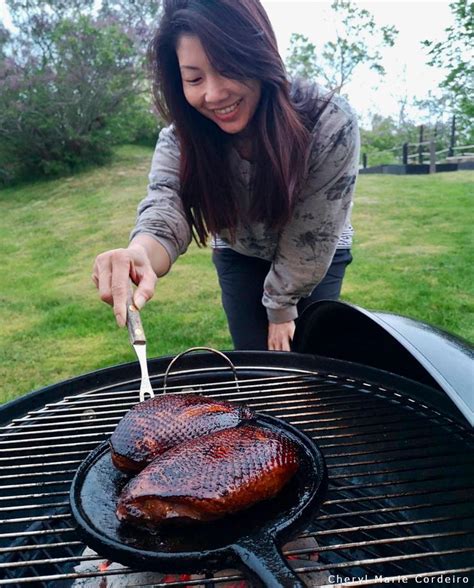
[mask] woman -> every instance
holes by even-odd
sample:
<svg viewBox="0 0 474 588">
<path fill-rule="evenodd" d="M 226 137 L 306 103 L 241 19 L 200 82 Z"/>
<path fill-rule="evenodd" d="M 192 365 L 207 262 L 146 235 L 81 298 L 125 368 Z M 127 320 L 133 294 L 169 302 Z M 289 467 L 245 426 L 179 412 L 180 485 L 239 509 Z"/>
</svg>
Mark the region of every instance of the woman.
<svg viewBox="0 0 474 588">
<path fill-rule="evenodd" d="M 217 270 L 223 302 L 235 348 L 248 349 L 290 350 L 297 314 L 311 301 L 339 296 L 345 268 L 352 258 L 350 252 L 352 232 L 349 217 L 359 158 L 359 138 L 356 117 L 345 101 L 335 94 L 328 95 L 314 84 L 288 81 L 271 25 L 259 0 L 165 0 L 161 24 L 150 46 L 156 106 L 170 125 L 161 131 L 152 162 L 148 195 L 139 205 L 137 222 L 128 247 L 99 254 L 94 265 L 93 278 L 103 300 L 113 305 L 118 324 L 123 327 L 126 317 L 126 293 L 129 276 L 137 286 L 133 300 L 139 309 L 153 296 L 157 278 L 166 274 L 177 257 L 185 252 L 193 236 L 202 245 L 212 236 L 213 260 Z"/>
</svg>

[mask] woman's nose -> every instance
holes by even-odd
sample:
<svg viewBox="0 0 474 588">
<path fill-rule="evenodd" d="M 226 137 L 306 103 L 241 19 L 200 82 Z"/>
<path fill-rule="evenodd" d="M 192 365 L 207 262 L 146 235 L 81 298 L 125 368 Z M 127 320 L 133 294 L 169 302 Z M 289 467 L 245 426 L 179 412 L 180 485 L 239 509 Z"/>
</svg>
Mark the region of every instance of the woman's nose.
<svg viewBox="0 0 474 588">
<path fill-rule="evenodd" d="M 215 105 L 218 106 L 229 97 L 230 93 L 227 87 L 226 79 L 221 76 L 216 75 L 211 77 L 207 80 L 205 92 L 205 98 L 207 105 L 211 106 Z"/>
</svg>

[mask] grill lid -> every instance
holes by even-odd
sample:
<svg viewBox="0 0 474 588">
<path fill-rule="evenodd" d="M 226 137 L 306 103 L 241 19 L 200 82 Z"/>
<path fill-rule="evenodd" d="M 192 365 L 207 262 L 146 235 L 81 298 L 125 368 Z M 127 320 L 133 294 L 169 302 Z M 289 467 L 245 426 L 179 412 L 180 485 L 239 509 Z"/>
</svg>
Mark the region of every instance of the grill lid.
<svg viewBox="0 0 474 588">
<path fill-rule="evenodd" d="M 474 349 L 468 342 L 425 323 L 396 314 L 369 311 L 360 307 L 337 301 L 320 301 L 309 305 L 298 320 L 292 350 L 302 353 L 310 353 L 360 363 L 395 373 L 442 391 L 447 395 L 470 425 L 474 427 L 474 396 L 472 392 Z"/>
</svg>

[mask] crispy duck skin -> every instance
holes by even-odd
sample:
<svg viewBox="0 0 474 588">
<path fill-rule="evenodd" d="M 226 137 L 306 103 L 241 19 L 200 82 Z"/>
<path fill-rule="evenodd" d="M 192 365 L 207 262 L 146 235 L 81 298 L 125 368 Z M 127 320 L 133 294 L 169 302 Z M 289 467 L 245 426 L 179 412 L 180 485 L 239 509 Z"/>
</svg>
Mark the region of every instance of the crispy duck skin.
<svg viewBox="0 0 474 588">
<path fill-rule="evenodd" d="M 261 501 L 274 497 L 297 471 L 299 463 L 297 446 L 287 437 L 267 429 L 248 425 L 221 431 L 183 443 L 158 457 L 125 486 L 119 498 L 116 514 L 119 520 L 142 526 L 154 527 L 170 519 L 210 521 L 245 509 Z"/>
<path fill-rule="evenodd" d="M 220 430 L 234 427 L 243 421 L 253 419 L 253 412 L 248 408 L 194 394 L 164 394 L 135 405 L 122 419 L 118 424 L 110 439 L 110 443 L 113 465 L 125 473 L 135 473 L 140 471 L 156 457 L 171 448 L 185 441 Z"/>
</svg>

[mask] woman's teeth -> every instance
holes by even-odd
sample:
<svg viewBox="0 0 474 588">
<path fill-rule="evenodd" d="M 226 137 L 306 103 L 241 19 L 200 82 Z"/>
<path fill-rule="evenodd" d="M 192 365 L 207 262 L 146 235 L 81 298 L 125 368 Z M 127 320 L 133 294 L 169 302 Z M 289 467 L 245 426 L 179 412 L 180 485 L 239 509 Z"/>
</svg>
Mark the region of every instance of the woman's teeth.
<svg viewBox="0 0 474 588">
<path fill-rule="evenodd" d="M 228 107 L 221 109 L 217 110 L 216 108 L 215 112 L 217 114 L 228 114 L 232 112 L 237 108 L 240 103 L 240 100 L 236 102 Z"/>
</svg>

